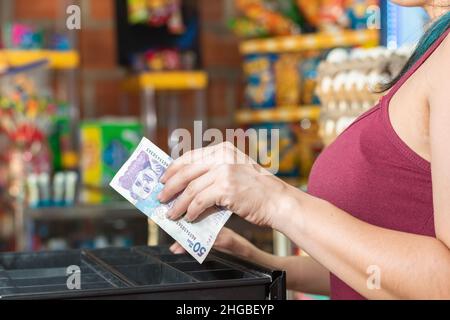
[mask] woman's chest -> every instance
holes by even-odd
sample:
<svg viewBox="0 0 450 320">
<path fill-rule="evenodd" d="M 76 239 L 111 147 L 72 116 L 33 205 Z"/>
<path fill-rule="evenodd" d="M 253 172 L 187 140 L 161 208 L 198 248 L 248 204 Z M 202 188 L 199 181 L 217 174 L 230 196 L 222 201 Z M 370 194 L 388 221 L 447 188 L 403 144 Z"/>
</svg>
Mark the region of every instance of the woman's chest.
<svg viewBox="0 0 450 320">
<path fill-rule="evenodd" d="M 372 224 L 396 230 L 419 233 L 432 217 L 432 200 L 431 177 L 430 172 L 419 166 L 403 152 L 387 133 L 381 108 L 375 108 L 371 113 L 356 122 L 340 136 L 318 158 L 311 173 L 308 185 L 308 192 L 333 204 L 356 217 Z M 427 232 L 435 232 L 430 228 Z"/>
</svg>

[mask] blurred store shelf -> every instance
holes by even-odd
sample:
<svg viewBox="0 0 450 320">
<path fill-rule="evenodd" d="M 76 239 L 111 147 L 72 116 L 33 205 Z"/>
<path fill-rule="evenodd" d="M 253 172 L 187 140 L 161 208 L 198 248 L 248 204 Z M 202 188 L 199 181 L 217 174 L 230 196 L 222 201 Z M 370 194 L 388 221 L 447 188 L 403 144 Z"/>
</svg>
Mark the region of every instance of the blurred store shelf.
<svg viewBox="0 0 450 320">
<path fill-rule="evenodd" d="M 161 90 L 187 90 L 202 89 L 206 88 L 208 80 L 207 73 L 202 71 L 172 71 L 170 72 L 149 72 L 143 73 L 130 77 L 124 81 L 123 86 L 124 90 L 129 91 L 137 91 L 146 89 Z"/>
<path fill-rule="evenodd" d="M 320 107 L 312 105 L 310 106 L 288 107 L 279 107 L 272 109 L 256 110 L 244 109 L 236 111 L 236 120 L 238 124 L 242 125 L 247 124 L 251 124 L 269 122 L 292 122 L 299 121 L 305 119 L 317 120 L 320 115 Z"/>
<path fill-rule="evenodd" d="M 65 51 L 43 50 L 0 50 L 0 60 L 4 61 L 11 66 L 16 67 L 28 64 L 45 59 L 49 61 L 49 66 L 54 69 L 73 69 L 79 67 L 80 59 L 78 51 Z"/>
<path fill-rule="evenodd" d="M 295 52 L 309 50 L 330 49 L 336 47 L 346 47 L 362 45 L 373 46 L 377 45 L 379 41 L 379 30 L 346 30 L 333 33 L 318 33 L 293 36 L 286 36 L 263 39 L 248 40 L 241 43 L 240 48 L 240 52 L 244 55 L 259 53 L 272 53 Z"/>
<path fill-rule="evenodd" d="M 55 207 L 32 209 L 26 209 L 26 216 L 35 221 L 53 221 L 91 219 L 122 219 L 144 217 L 143 214 L 128 202 L 115 202 L 115 203 L 96 205 L 80 205 L 72 207 Z"/>
</svg>

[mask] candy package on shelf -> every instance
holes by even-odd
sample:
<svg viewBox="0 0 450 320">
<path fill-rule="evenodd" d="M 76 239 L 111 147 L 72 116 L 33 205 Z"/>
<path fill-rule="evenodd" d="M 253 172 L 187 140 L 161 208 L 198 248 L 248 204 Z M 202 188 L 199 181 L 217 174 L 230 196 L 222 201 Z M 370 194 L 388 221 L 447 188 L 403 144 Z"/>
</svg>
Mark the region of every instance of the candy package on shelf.
<svg viewBox="0 0 450 320">
<path fill-rule="evenodd" d="M 275 78 L 276 102 L 276 106 L 291 107 L 295 107 L 299 105 L 301 92 L 300 93 L 301 77 L 299 70 L 300 55 L 296 54 L 280 54 L 274 64 Z"/>
<path fill-rule="evenodd" d="M 229 21 L 229 26 L 232 31 L 238 36 L 244 38 L 250 38 L 265 37 L 270 35 L 267 29 L 261 25 L 247 18 L 236 18 Z"/>
<path fill-rule="evenodd" d="M 271 169 L 278 168 L 275 174 L 279 177 L 295 185 L 299 185 L 300 179 L 307 178 L 315 160 L 323 148 L 323 144 L 319 132 L 319 125 L 318 121 L 305 118 L 298 122 L 286 123 L 279 123 L 277 122 L 254 125 L 250 128 L 257 130 L 259 138 L 256 143 L 250 145 L 251 154 L 257 154 L 259 158 L 262 155 L 268 155 L 258 159 L 258 163 Z M 273 141 L 272 134 L 278 134 L 278 145 L 272 145 Z M 273 132 L 274 128 L 278 133 Z M 267 131 L 267 135 L 263 134 Z"/>
<path fill-rule="evenodd" d="M 71 168 L 74 164 L 68 163 L 67 158 L 72 151 L 72 144 L 71 119 L 69 110 L 69 106 L 66 102 L 60 101 L 56 103 L 56 109 L 57 109 L 52 121 L 51 129 L 48 136 L 48 141 L 52 154 L 52 167 L 54 171 L 58 171 Z"/>
<path fill-rule="evenodd" d="M 184 33 L 185 27 L 182 20 L 181 5 L 181 0 L 128 0 L 128 12 L 129 22 L 133 24 L 146 24 L 152 27 L 158 27 L 167 26 L 171 33 L 176 34 Z"/>
<path fill-rule="evenodd" d="M 318 67 L 323 58 L 321 54 L 315 54 L 315 53 L 310 56 L 304 56 L 299 66 L 300 70 L 301 78 L 301 92 L 300 103 L 303 105 L 320 105 L 320 100 L 316 93 L 317 80 L 318 76 Z"/>
<path fill-rule="evenodd" d="M 191 70 L 195 68 L 197 61 L 196 54 L 192 51 L 183 51 L 176 49 L 166 48 L 168 49 L 151 49 L 141 53 L 135 54 L 132 59 L 132 66 L 133 70 L 138 72 L 147 71 L 163 71 L 186 70 Z"/>
<path fill-rule="evenodd" d="M 359 0 L 355 0 L 350 2 L 350 3 L 347 7 L 346 12 L 348 20 L 349 28 L 359 30 L 368 28 L 368 24 L 370 16 L 368 9 L 370 5 L 376 5 L 376 1 Z M 372 4 L 369 2 L 373 2 Z"/>
<path fill-rule="evenodd" d="M 370 20 L 380 9 L 378 0 L 357 0 L 353 1 L 341 0 L 235 0 L 236 7 L 242 16 L 235 19 L 230 23 L 231 29 L 239 36 L 245 37 L 284 36 L 316 31 L 329 32 L 341 31 L 343 29 L 352 29 L 357 30 L 369 28 Z"/>
<path fill-rule="evenodd" d="M 323 31 L 333 31 L 345 28 L 348 24 L 348 20 L 346 14 L 345 0 L 321 0 L 321 5 L 319 11 L 319 28 Z"/>
<path fill-rule="evenodd" d="M 144 23 L 148 21 L 148 16 L 147 1 L 145 0 L 127 0 L 128 14 L 128 16 L 129 22 L 133 24 Z"/>
<path fill-rule="evenodd" d="M 265 124 L 256 125 L 251 128 L 257 130 L 267 130 L 268 137 L 258 139 L 257 145 L 250 146 L 257 149 L 257 153 L 254 154 L 267 154 L 267 161 L 274 168 L 276 163 L 279 166 L 276 175 L 280 177 L 300 177 L 300 160 L 298 146 L 299 148 L 299 127 L 295 124 L 273 123 L 263 123 Z M 279 136 L 279 145 L 275 146 L 271 145 L 272 138 L 270 137 L 272 129 L 277 129 Z M 259 163 L 264 166 L 264 163 Z"/>
<path fill-rule="evenodd" d="M 162 50 L 158 51 L 154 50 L 150 50 L 145 53 L 145 58 L 147 66 L 150 70 L 157 70 L 155 71 L 164 70 L 176 70 L 181 68 L 181 60 L 179 52 L 175 50 L 168 49 L 166 50 Z"/>
<path fill-rule="evenodd" d="M 65 34 L 48 29 L 27 24 L 18 23 L 6 24 L 2 30 L 3 36 L 3 43 L 4 47 L 9 49 L 28 50 L 50 49 L 63 51 L 70 50 L 72 46 L 70 40 Z"/>
<path fill-rule="evenodd" d="M 246 102 L 248 106 L 255 109 L 259 109 L 279 107 L 286 107 L 291 108 L 299 105 L 301 98 L 301 86 L 302 82 L 300 68 L 301 56 L 298 54 L 284 53 L 286 54 L 259 54 L 246 56 L 244 63 L 244 72 L 246 76 Z"/>
<path fill-rule="evenodd" d="M 319 13 L 321 6 L 321 0 L 312 1 L 310 0 L 296 0 L 297 6 L 302 13 L 305 19 L 309 24 L 315 28 L 318 28 L 320 24 Z"/>
<path fill-rule="evenodd" d="M 356 30 L 368 28 L 368 20 L 370 19 L 370 15 L 377 7 L 379 11 L 379 0 L 356 0 L 352 1 L 342 0 L 317 0 L 313 1 L 309 0 L 296 0 L 297 5 L 302 14 L 307 22 L 315 28 L 321 31 L 337 31 L 343 29 L 354 29 Z M 368 8 L 373 8 L 370 12 Z"/>
<path fill-rule="evenodd" d="M 272 10 L 280 13 L 284 16 L 289 19 L 301 28 L 305 26 L 305 22 L 303 17 L 297 5 L 295 0 L 264 0 L 265 5 Z"/>
<path fill-rule="evenodd" d="M 40 49 L 44 48 L 44 31 L 41 29 L 35 28 L 31 26 L 23 24 L 18 24 L 16 23 L 8 25 L 4 28 L 3 35 L 4 43 L 5 47 L 9 48 L 18 49 Z"/>
<path fill-rule="evenodd" d="M 297 34 L 301 32 L 300 26 L 282 13 L 271 9 L 263 0 L 235 0 L 235 4 L 238 9 L 244 16 L 258 24 L 272 35 L 288 35 Z"/>
<path fill-rule="evenodd" d="M 275 80 L 274 67 L 274 62 L 277 60 L 278 56 L 269 54 L 270 55 L 252 55 L 245 57 L 244 66 L 244 71 L 246 78 L 246 87 L 245 92 L 246 102 L 249 107 L 257 109 L 268 108 L 273 108 L 276 104 Z"/>
</svg>

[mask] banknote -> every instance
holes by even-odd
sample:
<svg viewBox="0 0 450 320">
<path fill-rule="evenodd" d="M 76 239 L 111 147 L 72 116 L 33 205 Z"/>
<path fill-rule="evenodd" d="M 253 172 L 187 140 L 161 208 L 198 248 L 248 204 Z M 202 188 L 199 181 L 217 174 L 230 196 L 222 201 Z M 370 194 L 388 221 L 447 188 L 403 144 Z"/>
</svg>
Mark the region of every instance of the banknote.
<svg viewBox="0 0 450 320">
<path fill-rule="evenodd" d="M 164 186 L 158 181 L 173 160 L 169 156 L 150 141 L 144 137 L 139 144 L 131 156 L 121 168 L 112 180 L 109 185 L 157 224 L 174 239 L 201 264 L 208 254 L 214 243 L 218 234 L 231 215 L 230 211 L 217 208 L 212 208 L 201 217 L 199 221 L 191 223 L 182 218 L 174 222 L 166 217 L 167 212 L 174 204 L 177 200 L 175 199 L 168 203 L 160 203 L 157 198 L 158 195 Z"/>
</svg>

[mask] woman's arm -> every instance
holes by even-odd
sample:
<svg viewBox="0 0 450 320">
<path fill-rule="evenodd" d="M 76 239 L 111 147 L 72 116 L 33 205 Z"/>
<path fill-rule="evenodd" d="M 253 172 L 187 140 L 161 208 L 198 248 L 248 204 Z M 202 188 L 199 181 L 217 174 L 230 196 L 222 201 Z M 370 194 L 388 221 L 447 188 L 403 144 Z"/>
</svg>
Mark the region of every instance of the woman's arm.
<svg viewBox="0 0 450 320">
<path fill-rule="evenodd" d="M 274 226 L 301 247 L 325 267 L 365 297 L 373 299 L 415 298 L 450 298 L 450 250 L 438 239 L 384 229 L 361 221 L 355 218 L 327 202 L 302 193 L 293 187 L 286 195 L 284 211 L 288 206 L 291 214 L 281 218 L 284 209 L 280 209 L 279 225 Z M 369 277 L 368 270 L 371 272 L 379 270 L 381 289 L 373 289 L 368 284 Z"/>
</svg>

